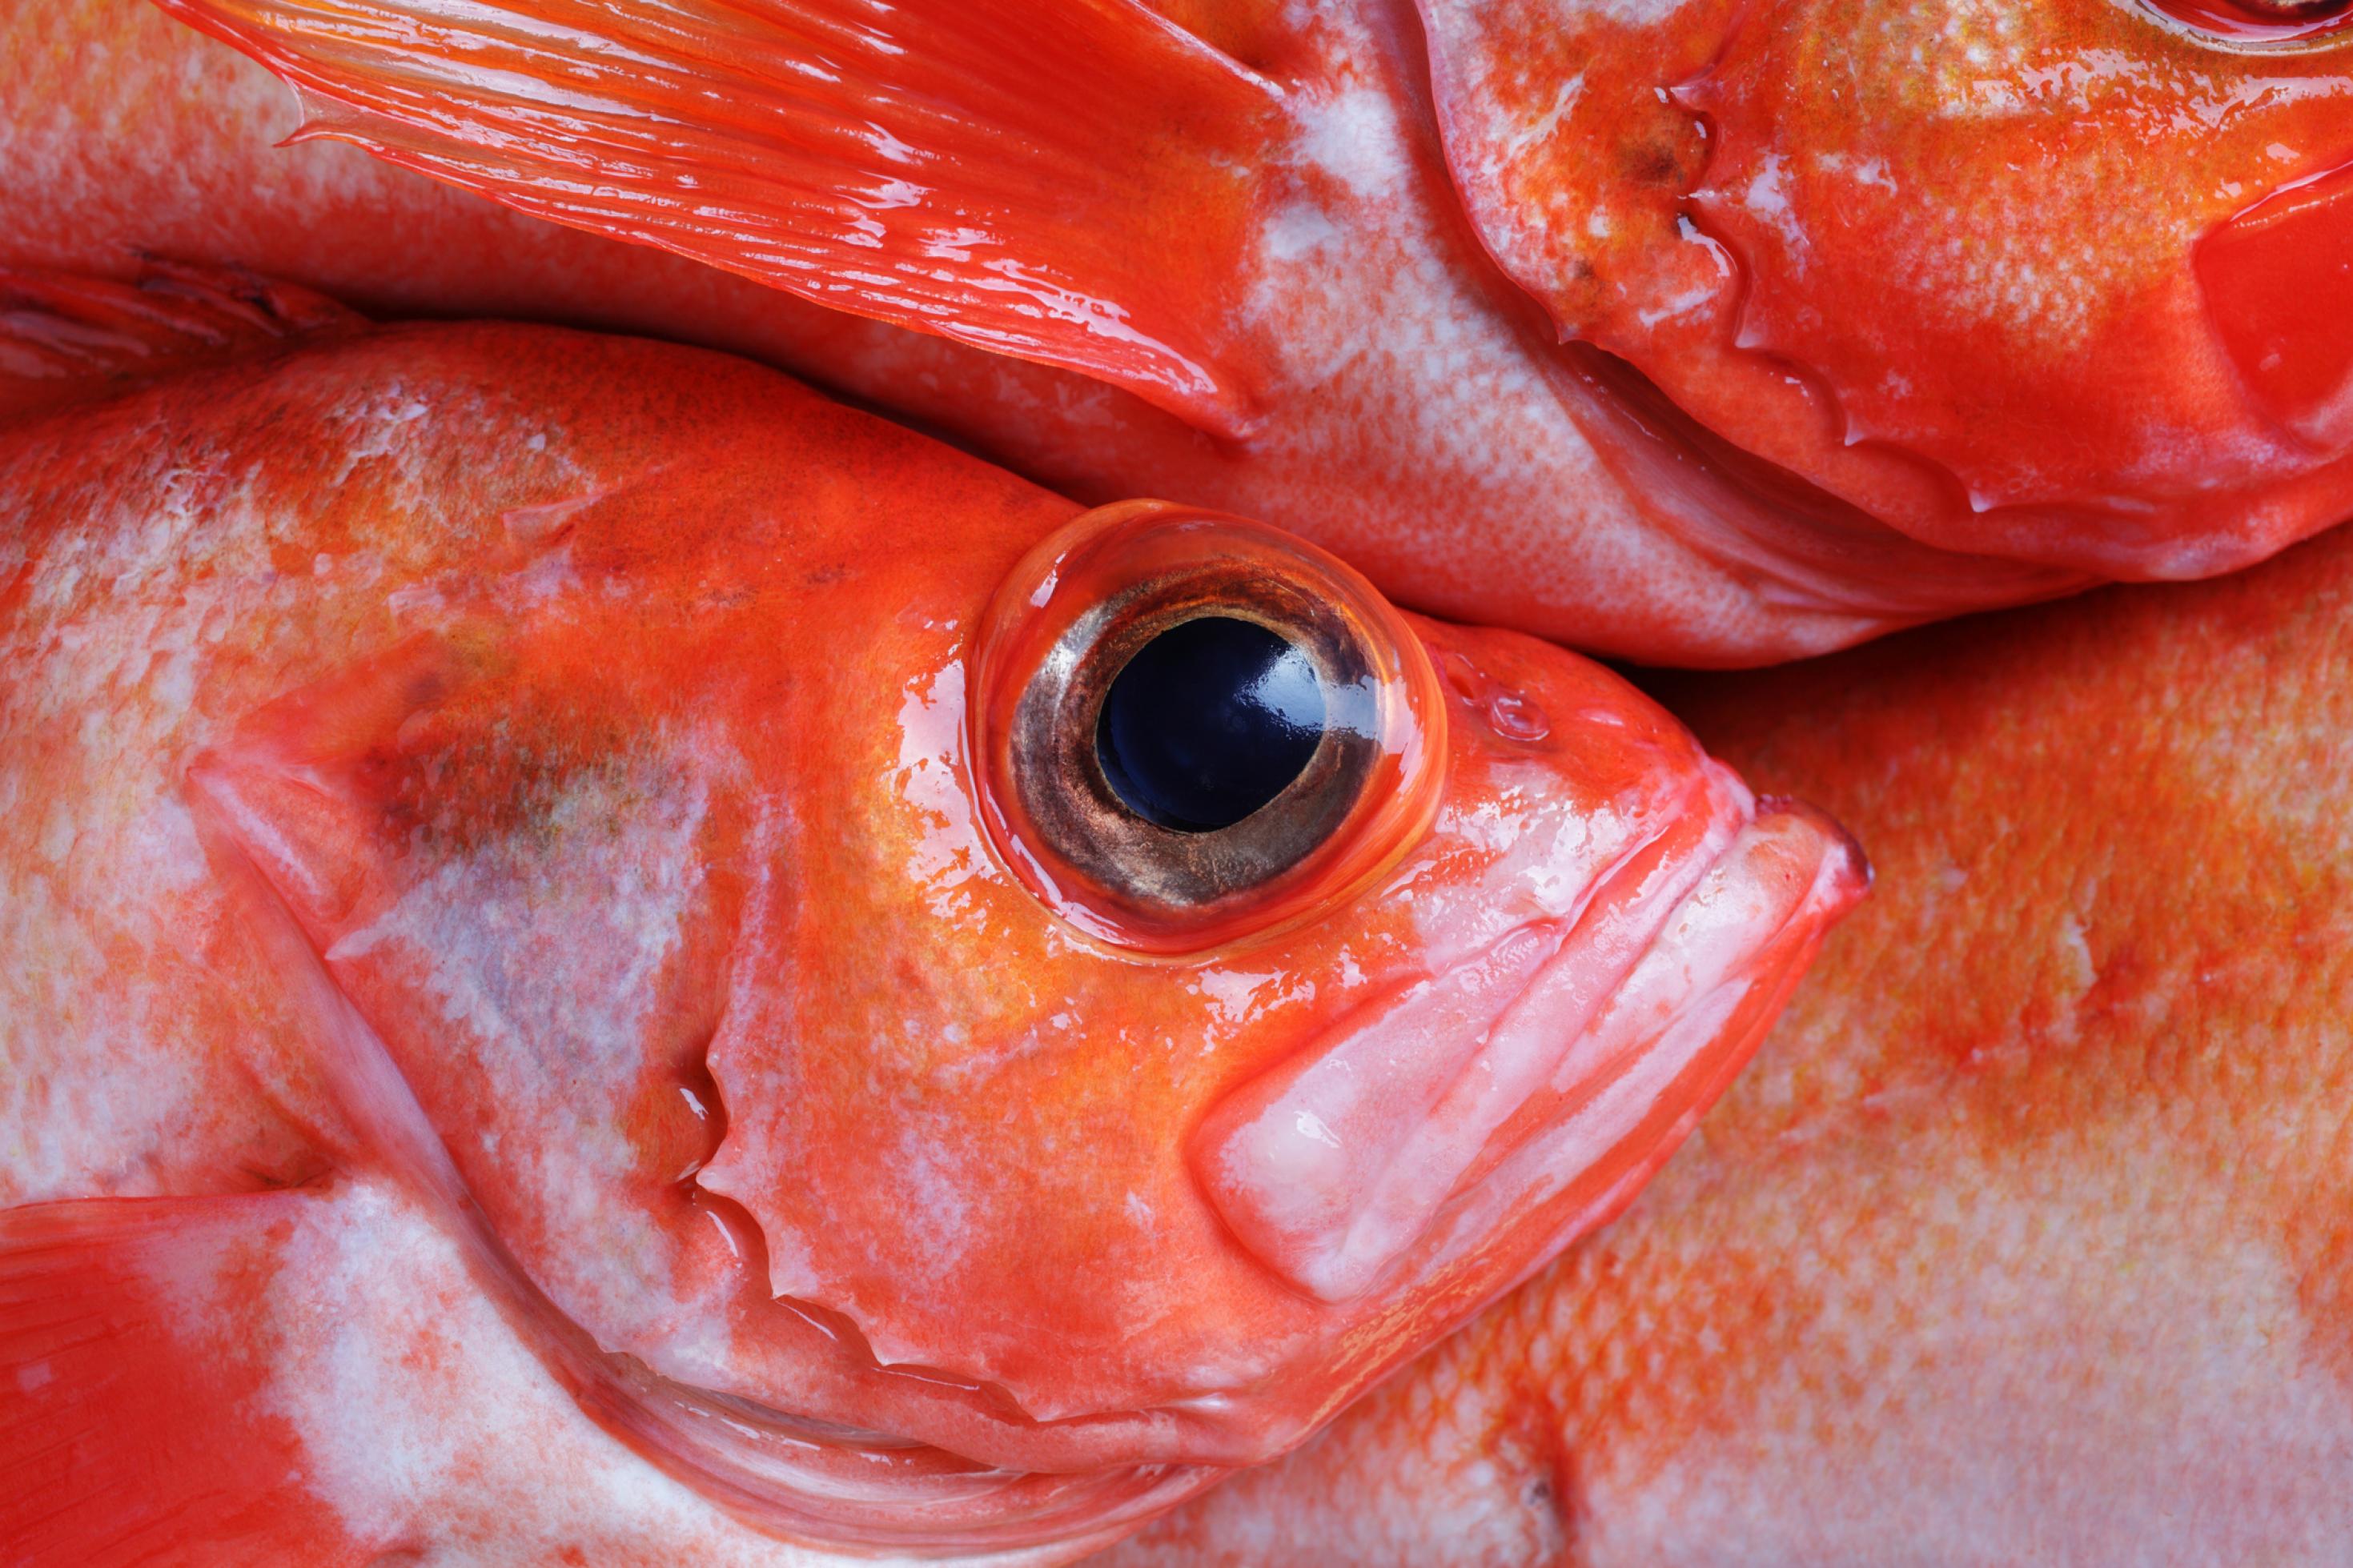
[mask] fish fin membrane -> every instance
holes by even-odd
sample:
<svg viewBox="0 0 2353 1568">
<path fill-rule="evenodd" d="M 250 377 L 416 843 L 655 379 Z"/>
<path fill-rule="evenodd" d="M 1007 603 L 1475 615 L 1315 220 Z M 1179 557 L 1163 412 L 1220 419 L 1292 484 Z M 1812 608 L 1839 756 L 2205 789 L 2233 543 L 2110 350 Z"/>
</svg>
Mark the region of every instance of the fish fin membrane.
<svg viewBox="0 0 2353 1568">
<path fill-rule="evenodd" d="M 0 425 L 104 397 L 182 371 L 232 362 L 311 338 L 356 331 L 367 325 L 365 319 L 326 296 L 238 269 L 145 258 L 129 281 L 47 270 L 0 268 Z"/>
<path fill-rule="evenodd" d="M 1258 419 L 1232 326 L 1281 89 L 1134 0 L 159 0 L 165 10 L 249 55 L 295 87 L 309 117 L 293 140 L 340 139 L 542 218 L 689 256 L 830 307 L 1112 382 L 1217 435 L 1245 435 Z"/>
<path fill-rule="evenodd" d="M 268 1407 L 270 1347 L 251 1336 L 259 1315 L 244 1310 L 275 1279 L 279 1247 L 320 1198 L 300 1190 L 221 1198 L 108 1199 L 47 1204 L 0 1212 L 0 1563 L 79 1568 L 159 1563 L 334 1563 L 357 1560 L 333 1517 L 301 1488 L 302 1450 L 291 1428 Z"/>
</svg>

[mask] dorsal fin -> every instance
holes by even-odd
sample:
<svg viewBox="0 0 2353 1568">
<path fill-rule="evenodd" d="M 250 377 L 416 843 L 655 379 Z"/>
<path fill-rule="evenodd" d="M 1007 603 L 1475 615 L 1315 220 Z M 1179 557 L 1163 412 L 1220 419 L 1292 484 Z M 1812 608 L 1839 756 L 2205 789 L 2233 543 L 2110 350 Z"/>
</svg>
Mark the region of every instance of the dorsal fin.
<svg viewBox="0 0 2353 1568">
<path fill-rule="evenodd" d="M 178 371 L 230 361 L 303 338 L 353 331 L 367 324 L 363 317 L 322 295 L 234 268 L 195 266 L 150 258 L 130 282 L 46 270 L 0 268 L 0 425 L 113 394 Z"/>
<path fill-rule="evenodd" d="M 159 0 L 164 9 L 254 57 L 296 88 L 309 117 L 295 139 L 337 138 L 543 218 L 687 255 L 833 307 L 1110 381 L 1219 434 L 1240 435 L 1255 423 L 1251 379 L 1234 331 L 1282 93 L 1275 86 L 1135 0 Z"/>
</svg>

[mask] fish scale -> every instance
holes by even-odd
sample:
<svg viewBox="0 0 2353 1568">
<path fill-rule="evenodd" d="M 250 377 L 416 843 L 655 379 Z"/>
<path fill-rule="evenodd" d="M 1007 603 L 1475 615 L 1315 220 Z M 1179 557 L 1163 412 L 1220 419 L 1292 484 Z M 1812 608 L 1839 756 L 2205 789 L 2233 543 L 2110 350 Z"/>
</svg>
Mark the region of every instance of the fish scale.
<svg viewBox="0 0 2353 1568">
<path fill-rule="evenodd" d="M 1090 510 L 744 362 L 672 345 L 498 323 L 371 327 L 324 312 L 318 333 L 257 331 L 232 363 L 131 354 L 0 433 L 0 496 L 23 523 L 3 638 L 9 1090 L 0 1113 L 0 1555 L 65 1563 L 157 1542 L 263 1562 L 370 1561 L 387 1551 L 822 1561 L 879 1551 L 971 1563 L 1063 1562 L 1304 1438 L 1351 1396 L 1627 1200 L 1736 1070 L 1867 874 L 1852 841 L 1810 808 L 1753 798 L 1657 707 L 1600 667 L 1525 637 L 1403 616 L 1343 564 L 1263 524 L 1149 500 Z M 1003 807 L 1081 789 L 1055 752 L 997 744 L 990 716 L 1160 604 L 1259 617 L 1314 661 L 1345 657 L 1357 730 L 1320 730 L 1315 762 L 1241 821 L 1201 834 L 1080 816 L 1115 853 Z M 1378 1048 L 1383 998 L 1528 947 L 1436 1074 Z M 1157 858 L 1297 820 L 1317 825 L 1287 861 L 1232 851 L 1206 925 L 1182 906 L 1139 925 Z M 1302 1168 L 1275 1125 L 1217 1146 L 1291 1064 L 1329 1053 L 1350 1081 L 1303 1076 L 1278 1089 L 1311 1126 L 1363 1086 L 1343 1158 Z M 64 308 L 211 315 L 259 280 L 178 271 L 47 289 Z M 1224 1219 L 1310 1184 L 1412 1195 L 1366 1235 L 1297 1222 L 1240 1234 Z M 547 1499 L 583 1484 L 612 1501 L 565 1524 Z M 1592 999 L 1549 1024 L 1521 994 Z"/>
<path fill-rule="evenodd" d="M 2345 612 L 2353 599 L 2353 540 L 2332 534 L 2221 583 L 2107 590 L 2079 602 L 1934 629 L 1786 672 L 1662 681 L 1662 693 L 1749 776 L 1829 802 L 1873 844 L 1880 878 L 1743 1079 L 1628 1213 L 1357 1407 L 1302 1452 L 1234 1482 L 1101 1559 L 1107 1564 L 1850 1562 L 2333 1562 L 2341 1552 L 2353 1451 L 2353 1360 L 2345 1336 L 2348 1220 L 2346 897 L 2353 854 L 2339 801 L 2349 758 Z"/>
</svg>

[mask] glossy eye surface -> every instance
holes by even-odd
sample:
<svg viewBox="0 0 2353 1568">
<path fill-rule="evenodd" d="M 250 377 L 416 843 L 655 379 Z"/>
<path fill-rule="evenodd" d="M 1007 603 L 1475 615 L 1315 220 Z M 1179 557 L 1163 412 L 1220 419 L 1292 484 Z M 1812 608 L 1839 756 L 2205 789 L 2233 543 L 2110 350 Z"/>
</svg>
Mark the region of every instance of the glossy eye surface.
<svg viewBox="0 0 2353 1568">
<path fill-rule="evenodd" d="M 1443 704 L 1421 639 L 1371 586 L 1338 561 L 1277 529 L 1158 502 L 1131 502 L 1091 511 L 1039 546 L 1008 576 L 975 634 L 970 712 L 984 819 L 1003 862 L 1059 914 L 1094 938 L 1154 952 L 1194 952 L 1270 931 L 1347 896 L 1403 853 L 1428 825 L 1438 797 Z"/>
<path fill-rule="evenodd" d="M 1096 745 L 1106 778 L 1123 803 L 1150 823 L 1198 834 L 1229 827 L 1277 798 L 1307 765 L 1323 738 L 1328 708 L 1314 662 L 1298 646 L 1254 622 L 1221 615 L 1177 623 L 1145 645 L 1110 682 L 1098 720 Z"/>
</svg>

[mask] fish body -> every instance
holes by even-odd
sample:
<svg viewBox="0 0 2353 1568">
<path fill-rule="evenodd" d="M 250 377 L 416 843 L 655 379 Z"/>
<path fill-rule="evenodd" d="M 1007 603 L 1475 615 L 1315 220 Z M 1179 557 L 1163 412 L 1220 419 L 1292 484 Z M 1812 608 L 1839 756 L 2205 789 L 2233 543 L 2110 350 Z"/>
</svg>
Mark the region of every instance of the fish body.
<svg viewBox="0 0 2353 1568">
<path fill-rule="evenodd" d="M 1060 1561 L 1301 1440 L 1364 1387 L 1624 1204 L 1736 1070 L 1865 874 L 1826 818 L 1750 793 L 1620 679 L 1531 638 L 1404 616 L 1341 563 L 1263 524 L 1156 501 L 1080 506 L 745 363 L 669 345 L 501 324 L 374 328 L 301 291 L 178 269 L 113 288 L 19 278 L 11 345 L 62 405 L 0 426 L 0 728 L 7 815 L 0 1194 L 0 1537 L 11 1560 L 83 1562 L 129 1542 L 311 1563 L 441 1549 L 489 1552 L 884 1551 L 983 1561 Z M 1156 753 L 1235 720 L 1185 658 L 1133 698 L 1127 670 L 1178 633 L 1282 656 L 1241 689 L 1281 696 L 1300 760 L 1218 819 L 1231 747 Z M 616 1500 L 567 1527 L 547 1498 L 585 1477 Z"/>
<path fill-rule="evenodd" d="M 1785 672 L 1672 681 L 1668 696 L 1714 747 L 1762 782 L 1802 789 L 1869 836 L 1880 878 L 1871 903 L 1840 931 L 1755 1065 L 1630 1210 L 1282 1463 L 1238 1480 L 1103 1561 L 1119 1563 L 2330 1563 L 2342 1558 L 2353 1458 L 2353 1363 L 2346 1333 L 2353 1173 L 2346 1159 L 2348 835 L 2346 820 L 2353 540 L 2331 534 L 2225 582 L 2109 590 L 2077 603 L 1936 628 Z"/>
<path fill-rule="evenodd" d="M 2118 0 L 2033 8 L 1549 4 L 1071 6 L 1072 16 L 841 5 L 689 9 L 670 19 L 519 2 L 490 11 L 196 3 L 171 6 L 295 82 L 306 119 L 218 54 L 114 0 L 84 0 L 14 21 L 15 153 L 34 174 L 13 195 L 17 259 L 119 268 L 124 246 L 262 266 L 393 310 L 534 311 L 744 349 L 934 427 L 1085 500 L 1149 491 L 1271 519 L 1334 548 L 1408 604 L 1651 662 L 1742 665 L 1822 651 L 1897 626 L 2126 577 L 2199 575 L 2239 566 L 2353 510 L 2352 345 L 2316 300 L 2342 285 L 2352 202 L 2348 35 L 2332 16 L 2246 30 Z M 335 155 L 338 139 L 587 233 L 652 243 L 770 286 L 767 294 L 662 257 L 559 235 Z M 498 59 L 495 91 L 467 73 Z"/>
</svg>

